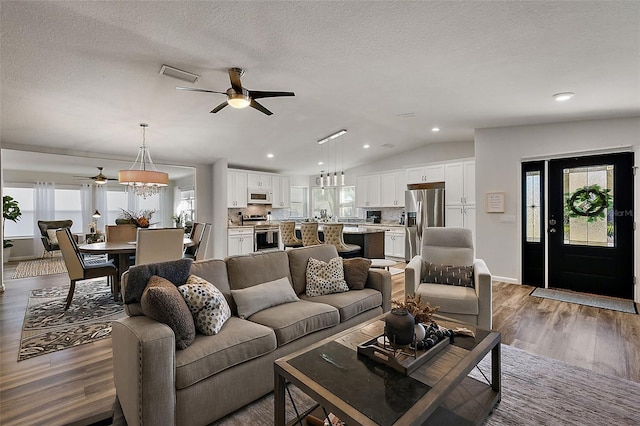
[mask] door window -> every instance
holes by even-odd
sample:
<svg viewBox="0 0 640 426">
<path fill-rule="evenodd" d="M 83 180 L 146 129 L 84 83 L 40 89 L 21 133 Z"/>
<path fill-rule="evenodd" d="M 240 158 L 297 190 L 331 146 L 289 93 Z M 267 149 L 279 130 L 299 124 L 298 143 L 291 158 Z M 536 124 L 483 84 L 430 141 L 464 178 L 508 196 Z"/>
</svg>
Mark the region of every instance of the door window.
<svg viewBox="0 0 640 426">
<path fill-rule="evenodd" d="M 598 165 L 592 166 L 569 168 L 563 169 L 564 212 L 563 243 L 569 245 L 615 247 L 615 241 L 613 203 L 614 185 L 614 165 Z"/>
<path fill-rule="evenodd" d="M 525 216 L 526 230 L 526 242 L 541 242 L 541 196 L 542 192 L 541 183 L 541 170 L 536 170 L 534 171 L 527 171 L 525 175 L 525 189 L 526 205 Z"/>
</svg>

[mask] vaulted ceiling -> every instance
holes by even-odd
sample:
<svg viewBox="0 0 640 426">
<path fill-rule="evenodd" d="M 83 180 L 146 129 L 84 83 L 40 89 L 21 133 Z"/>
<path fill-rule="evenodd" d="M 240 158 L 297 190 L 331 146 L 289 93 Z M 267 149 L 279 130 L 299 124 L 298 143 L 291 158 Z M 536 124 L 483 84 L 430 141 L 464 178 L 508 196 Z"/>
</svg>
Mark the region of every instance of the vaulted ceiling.
<svg viewBox="0 0 640 426">
<path fill-rule="evenodd" d="M 111 158 L 134 158 L 141 143 L 140 122 L 148 122 L 147 141 L 156 163 L 175 164 L 210 163 L 225 156 L 231 165 L 294 174 L 316 174 L 320 157 L 339 156 L 347 169 L 430 143 L 473 140 L 474 128 L 640 115 L 640 3 L 636 1 L 514 1 L 468 1 L 388 2 L 347 1 L 305 2 L 211 1 L 167 2 L 3 1 L 0 6 L 1 102 L 0 140 L 3 148 L 30 148 L 42 151 L 84 153 Z M 250 108 L 239 110 L 227 107 L 215 115 L 208 112 L 225 100 L 225 95 L 179 91 L 174 86 L 188 86 L 224 92 L 230 87 L 228 67 L 244 67 L 243 85 L 253 90 L 295 91 L 295 97 L 260 100 L 274 114 L 270 117 Z M 158 74 L 163 63 L 201 76 L 193 85 Z M 315 141 L 345 127 L 349 131 L 323 152 Z M 565 103 L 554 102 L 553 93 L 572 91 L 576 97 Z M 73 173 L 93 173 L 97 164 L 89 161 Z"/>
</svg>

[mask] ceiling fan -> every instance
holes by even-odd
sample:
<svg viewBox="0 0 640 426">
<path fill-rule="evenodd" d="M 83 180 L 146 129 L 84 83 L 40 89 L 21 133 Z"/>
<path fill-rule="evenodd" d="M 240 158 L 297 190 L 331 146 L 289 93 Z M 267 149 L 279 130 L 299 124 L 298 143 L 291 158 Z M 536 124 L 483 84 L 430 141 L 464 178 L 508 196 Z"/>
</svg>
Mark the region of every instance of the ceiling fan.
<svg viewBox="0 0 640 426">
<path fill-rule="evenodd" d="M 100 171 L 97 175 L 89 177 L 87 176 L 74 176 L 74 178 L 83 179 L 87 179 L 93 180 L 95 184 L 101 185 L 106 183 L 110 180 L 117 180 L 114 178 L 110 178 L 103 174 L 103 167 L 98 167 L 96 168 Z"/>
<path fill-rule="evenodd" d="M 176 89 L 181 90 L 210 93 L 227 94 L 227 100 L 216 107 L 209 113 L 217 113 L 225 107 L 229 105 L 235 108 L 245 108 L 249 106 L 262 112 L 267 115 L 272 115 L 272 112 L 256 101 L 256 99 L 274 97 L 295 96 L 293 92 L 258 91 L 254 90 L 249 90 L 243 87 L 241 83 L 241 78 L 244 74 L 244 70 L 240 68 L 229 68 L 228 72 L 230 77 L 231 87 L 225 92 L 185 87 L 176 87 Z"/>
</svg>

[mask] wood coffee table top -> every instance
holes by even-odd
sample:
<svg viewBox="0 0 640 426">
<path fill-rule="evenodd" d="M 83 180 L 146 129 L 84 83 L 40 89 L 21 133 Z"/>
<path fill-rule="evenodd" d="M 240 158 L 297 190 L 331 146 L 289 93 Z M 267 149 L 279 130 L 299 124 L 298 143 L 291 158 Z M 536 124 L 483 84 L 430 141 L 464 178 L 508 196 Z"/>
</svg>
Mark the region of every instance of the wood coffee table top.
<svg viewBox="0 0 640 426">
<path fill-rule="evenodd" d="M 410 375 L 406 376 L 382 364 L 357 354 L 357 346 L 384 333 L 384 314 L 302 350 L 276 360 L 274 368 L 276 374 L 275 425 L 284 425 L 284 387 L 287 380 L 293 383 L 321 405 L 350 425 L 354 424 L 371 425 L 377 424 L 388 425 L 421 424 L 428 420 L 441 424 L 480 424 L 500 398 L 500 333 L 482 330 L 470 325 L 464 327 L 475 332 L 475 337 L 456 336 L 454 342 L 420 366 Z M 490 351 L 492 354 L 491 383 L 483 383 L 466 376 Z M 435 318 L 437 324 L 456 329 L 461 323 L 449 323 L 441 318 Z"/>
</svg>

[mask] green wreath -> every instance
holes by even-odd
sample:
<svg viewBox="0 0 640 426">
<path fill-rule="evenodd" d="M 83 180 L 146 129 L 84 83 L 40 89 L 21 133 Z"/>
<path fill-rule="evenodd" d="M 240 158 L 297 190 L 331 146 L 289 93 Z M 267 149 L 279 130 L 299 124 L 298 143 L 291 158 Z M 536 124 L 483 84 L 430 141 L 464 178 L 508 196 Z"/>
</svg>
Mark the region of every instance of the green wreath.
<svg viewBox="0 0 640 426">
<path fill-rule="evenodd" d="M 568 210 L 568 216 L 571 218 L 586 217 L 588 222 L 594 222 L 598 220 L 605 219 L 605 209 L 613 207 L 613 199 L 610 189 L 603 189 L 597 184 L 588 185 L 578 189 L 571 194 L 566 194 L 566 207 Z"/>
</svg>

